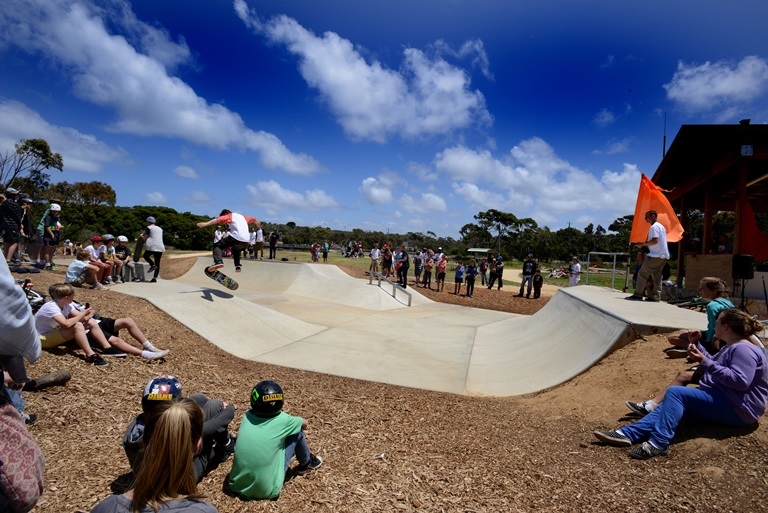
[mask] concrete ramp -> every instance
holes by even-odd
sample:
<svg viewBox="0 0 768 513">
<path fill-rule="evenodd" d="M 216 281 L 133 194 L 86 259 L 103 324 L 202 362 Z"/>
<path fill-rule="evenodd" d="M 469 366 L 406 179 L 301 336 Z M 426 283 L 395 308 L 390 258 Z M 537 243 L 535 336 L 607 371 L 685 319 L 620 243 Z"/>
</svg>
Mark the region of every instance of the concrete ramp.
<svg viewBox="0 0 768 513">
<path fill-rule="evenodd" d="M 555 386 L 583 372 L 613 350 L 646 333 L 706 325 L 706 315 L 664 304 L 623 301 L 624 294 L 614 290 L 585 286 L 562 289 L 533 317 L 433 302 L 412 289 L 414 306 L 409 307 L 378 286 L 350 276 L 332 265 L 243 261 L 243 273 L 233 274 L 241 287 L 232 293 L 206 277 L 202 270 L 211 260 L 202 257 L 188 273 L 176 280 L 120 285 L 111 290 L 142 296 L 218 346 L 239 357 L 277 365 L 378 382 L 460 394 L 502 396 L 526 394 Z M 223 271 L 232 272 L 230 264 Z"/>
</svg>

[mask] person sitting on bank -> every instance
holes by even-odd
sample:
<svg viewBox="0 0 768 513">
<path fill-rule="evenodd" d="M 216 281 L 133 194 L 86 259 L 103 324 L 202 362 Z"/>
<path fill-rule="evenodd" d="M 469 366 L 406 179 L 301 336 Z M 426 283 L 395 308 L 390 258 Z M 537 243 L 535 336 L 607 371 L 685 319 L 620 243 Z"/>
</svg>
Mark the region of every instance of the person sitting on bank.
<svg viewBox="0 0 768 513">
<path fill-rule="evenodd" d="M 147 414 L 144 426 L 145 446 L 143 453 L 144 464 L 139 469 L 131 489 L 123 494 L 109 496 L 94 507 L 90 513 L 123 513 L 167 511 L 197 513 L 217 513 L 216 507 L 201 500 L 202 495 L 198 492 L 194 464 L 195 456 L 201 452 L 203 444 L 204 416 L 200 407 L 191 399 L 183 399 L 177 402 L 162 402 Z"/>
<path fill-rule="evenodd" d="M 765 413 L 768 396 L 768 361 L 762 348 L 752 341 L 751 337 L 764 329 L 761 323 L 744 312 L 734 308 L 722 310 L 716 321 L 715 336 L 726 344 L 715 356 L 710 355 L 702 344 L 691 343 L 688 348 L 689 357 L 700 365 L 701 375 L 698 388 L 681 386 L 672 386 L 667 389 L 663 401 L 659 406 L 636 423 L 608 431 L 594 431 L 596 438 L 609 445 L 624 447 L 642 443 L 630 451 L 630 457 L 644 459 L 667 454 L 676 429 L 683 418 L 693 418 L 732 426 L 741 427 L 752 425 Z"/>
</svg>

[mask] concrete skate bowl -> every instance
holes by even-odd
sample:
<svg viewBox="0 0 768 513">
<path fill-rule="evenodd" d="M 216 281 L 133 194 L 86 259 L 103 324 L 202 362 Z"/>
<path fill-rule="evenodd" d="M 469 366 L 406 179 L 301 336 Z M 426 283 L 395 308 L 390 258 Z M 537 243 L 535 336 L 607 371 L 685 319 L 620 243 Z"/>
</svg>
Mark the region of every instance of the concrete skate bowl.
<svg viewBox="0 0 768 513">
<path fill-rule="evenodd" d="M 570 380 L 647 329 L 625 313 L 610 310 L 630 307 L 617 291 L 585 286 L 559 290 L 546 306 L 532 317 L 433 302 L 413 290 L 413 307 L 369 281 L 352 278 L 335 266 L 284 262 L 243 262 L 243 272 L 235 274 L 229 266 L 222 269 L 240 282 L 238 291 L 227 291 L 204 275 L 203 269 L 211 260 L 202 257 L 188 273 L 175 280 L 162 280 L 149 289 L 145 284 L 124 284 L 119 291 L 142 296 L 219 347 L 239 357 L 270 364 L 402 386 L 469 395 L 512 396 L 540 391 Z M 701 324 L 691 320 L 667 322 L 669 328 Z M 643 305 L 662 313 L 660 305 Z"/>
</svg>

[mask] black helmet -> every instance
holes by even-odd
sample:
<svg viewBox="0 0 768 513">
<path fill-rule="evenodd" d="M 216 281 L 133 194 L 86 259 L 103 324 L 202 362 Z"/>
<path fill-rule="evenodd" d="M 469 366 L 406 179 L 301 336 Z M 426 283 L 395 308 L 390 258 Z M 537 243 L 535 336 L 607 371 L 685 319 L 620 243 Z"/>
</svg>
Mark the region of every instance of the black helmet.
<svg viewBox="0 0 768 513">
<path fill-rule="evenodd" d="M 176 377 L 169 375 L 163 375 L 154 378 L 148 382 L 145 387 L 142 399 L 142 407 L 145 414 L 162 402 L 172 402 L 179 399 L 182 393 L 182 387 L 179 381 Z"/>
<path fill-rule="evenodd" d="M 258 416 L 263 417 L 271 417 L 277 415 L 282 409 L 284 401 L 283 398 L 283 391 L 279 384 L 270 380 L 266 380 L 258 383 L 252 390 L 250 401 L 252 411 Z"/>
</svg>

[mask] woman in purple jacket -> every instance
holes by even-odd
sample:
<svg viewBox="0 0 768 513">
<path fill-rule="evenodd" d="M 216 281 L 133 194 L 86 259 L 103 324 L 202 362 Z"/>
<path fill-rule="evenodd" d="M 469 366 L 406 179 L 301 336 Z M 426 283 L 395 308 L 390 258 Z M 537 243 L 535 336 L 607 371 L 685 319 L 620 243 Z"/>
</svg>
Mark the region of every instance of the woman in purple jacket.
<svg viewBox="0 0 768 513">
<path fill-rule="evenodd" d="M 765 413 L 768 394 L 768 363 L 762 348 L 747 339 L 762 330 L 762 325 L 746 313 L 734 308 L 721 310 L 715 325 L 715 337 L 727 343 L 715 356 L 711 356 L 701 344 L 689 344 L 688 356 L 698 364 L 702 374 L 698 387 L 672 386 L 667 389 L 663 402 L 652 412 L 636 423 L 612 431 L 594 431 L 595 436 L 605 443 L 616 446 L 630 446 L 637 443 L 643 443 L 629 452 L 631 457 L 642 459 L 668 454 L 668 448 L 678 425 L 684 416 L 734 426 L 745 426 L 753 424 Z"/>
</svg>

